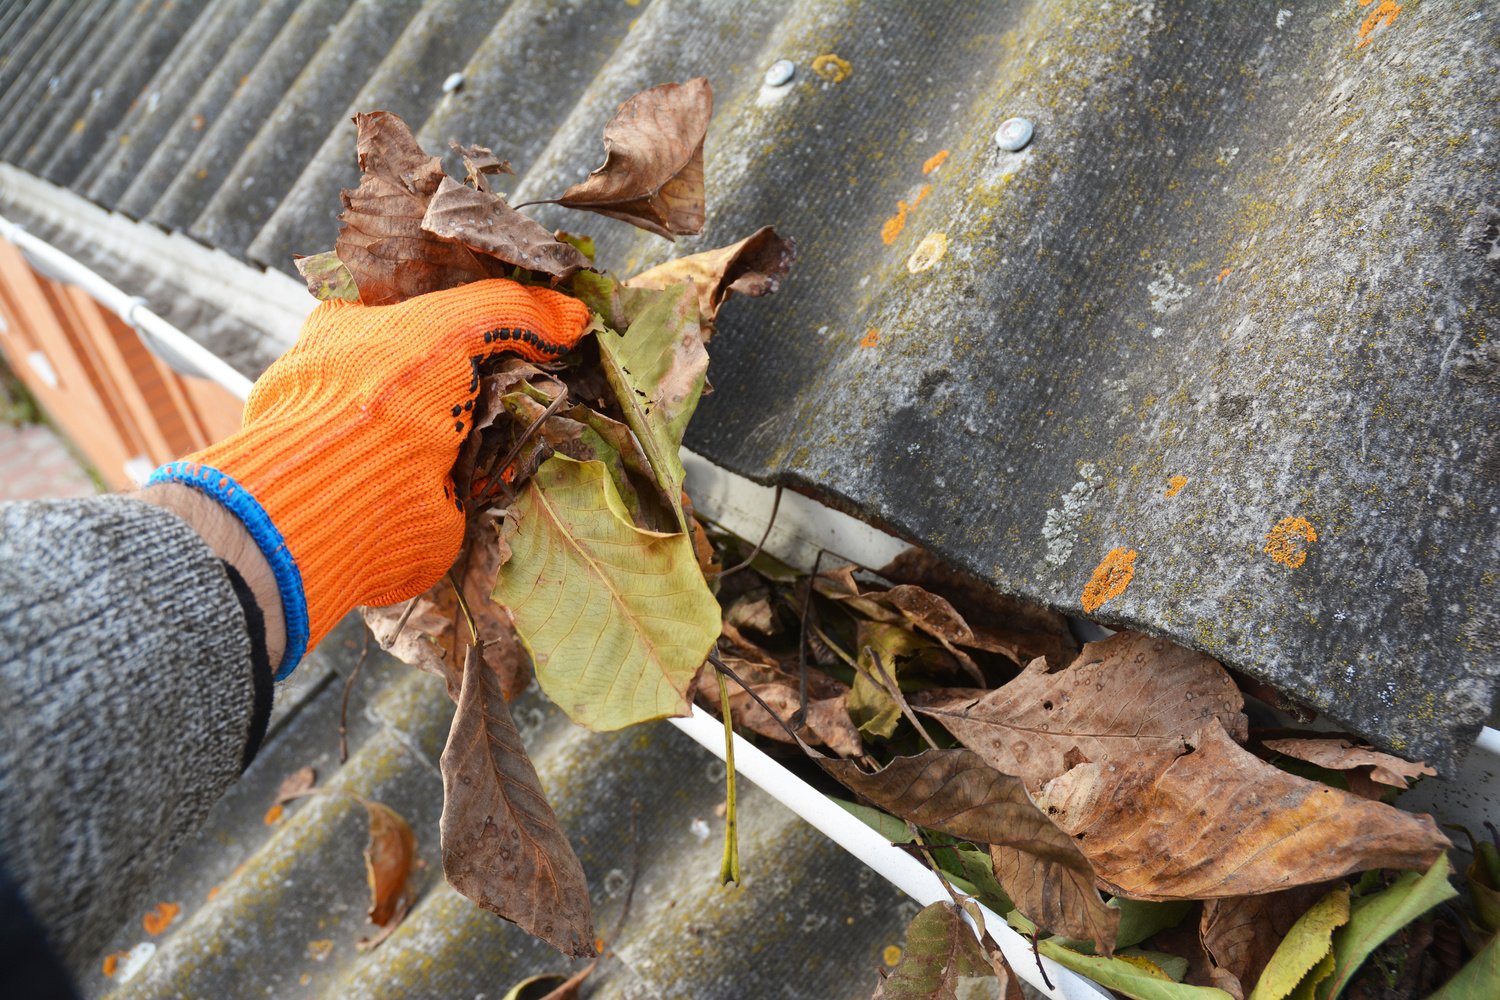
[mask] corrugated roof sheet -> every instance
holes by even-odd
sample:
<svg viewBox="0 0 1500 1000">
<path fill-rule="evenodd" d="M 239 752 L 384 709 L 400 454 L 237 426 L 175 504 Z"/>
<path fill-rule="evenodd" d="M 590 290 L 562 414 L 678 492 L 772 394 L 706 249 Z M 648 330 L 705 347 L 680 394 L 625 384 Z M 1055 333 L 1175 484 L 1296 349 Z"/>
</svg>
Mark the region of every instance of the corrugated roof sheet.
<svg viewBox="0 0 1500 1000">
<path fill-rule="evenodd" d="M 542 221 L 599 235 L 601 259 L 621 272 L 734 239 L 769 221 L 799 241 L 797 270 L 777 297 L 735 304 L 713 345 L 715 393 L 704 401 L 688 442 L 717 463 L 761 481 L 789 483 L 926 544 L 1006 591 L 1079 614 L 1085 586 L 1113 549 L 1136 552 L 1129 584 L 1092 616 L 1149 630 L 1221 657 L 1395 751 L 1451 767 L 1491 708 L 1496 668 L 1500 405 L 1500 247 L 1495 108 L 1500 105 L 1500 14 L 1479 0 L 1445 3 L 1199 4 L 1190 2 L 658 3 L 222 0 L 201 4 L 13 3 L 0 7 L 0 158 L 115 210 L 258 265 L 289 270 L 288 255 L 332 246 L 338 189 L 354 183 L 352 111 L 380 105 L 403 114 L 433 150 L 452 138 L 489 143 L 518 165 L 513 201 L 553 195 L 600 162 L 599 127 L 628 94 L 664 80 L 709 75 L 718 103 L 707 149 L 710 230 L 675 247 L 618 223 L 541 207 Z M 255 341 L 256 317 L 216 317 L 185 287 L 153 304 L 250 371 L 270 360 L 280 341 Z M 149 274 L 151 264 L 91 247 L 88 234 L 39 218 L 49 238 L 111 273 Z M 998 149 L 993 134 L 1012 115 L 1032 120 L 1036 136 L 1019 153 Z M 779 58 L 796 63 L 790 83 L 767 86 L 765 72 Z M 6 199 L 5 213 L 26 219 L 29 206 Z"/>
</svg>

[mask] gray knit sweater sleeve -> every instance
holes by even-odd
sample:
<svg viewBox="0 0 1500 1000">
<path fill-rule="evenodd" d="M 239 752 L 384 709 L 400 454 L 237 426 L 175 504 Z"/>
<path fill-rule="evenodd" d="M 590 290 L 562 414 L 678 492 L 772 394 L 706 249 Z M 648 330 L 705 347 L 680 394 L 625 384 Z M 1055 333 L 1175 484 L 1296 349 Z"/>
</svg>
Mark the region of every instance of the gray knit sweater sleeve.
<svg viewBox="0 0 1500 1000">
<path fill-rule="evenodd" d="M 222 563 L 188 524 L 161 507 L 123 497 L 104 496 L 80 500 L 0 504 L 0 795 L 0 858 L 56 950 L 75 974 L 136 906 L 146 884 L 241 771 L 255 707 L 255 681 L 245 613 Z"/>
</svg>

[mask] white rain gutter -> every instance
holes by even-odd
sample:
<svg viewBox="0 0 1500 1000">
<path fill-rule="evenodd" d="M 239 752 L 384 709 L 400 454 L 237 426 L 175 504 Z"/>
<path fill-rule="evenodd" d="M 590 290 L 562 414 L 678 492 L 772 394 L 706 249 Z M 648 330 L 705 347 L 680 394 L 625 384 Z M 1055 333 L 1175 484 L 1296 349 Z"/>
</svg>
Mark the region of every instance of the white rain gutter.
<svg viewBox="0 0 1500 1000">
<path fill-rule="evenodd" d="M 734 747 L 737 771 L 922 906 L 950 899 L 940 879 L 929 869 L 736 733 Z M 249 396 L 251 381 L 150 309 L 142 298 L 129 295 L 83 264 L 0 215 L 0 236 L 18 247 L 39 270 L 60 281 L 80 287 L 142 334 L 148 343 L 184 370 L 212 380 L 243 401 Z M 907 543 L 792 491 L 785 491 L 764 550 L 792 565 L 810 569 L 820 549 L 836 553 L 863 565 L 881 566 L 907 547 Z M 682 449 L 689 485 L 698 508 L 741 538 L 759 538 L 768 523 L 774 491 L 721 468 L 689 450 Z M 1003 917 L 980 905 L 986 929 L 1000 947 L 1009 966 L 1034 989 L 1053 1000 L 1113 1000 L 1108 990 L 1044 957 L 1039 957 L 1052 987 L 1043 982 L 1030 942 L 1010 927 Z M 725 756 L 723 723 L 694 705 L 692 716 L 667 720 L 721 759 Z M 1500 731 L 1485 726 L 1476 744 L 1481 752 L 1500 758 Z"/>
</svg>

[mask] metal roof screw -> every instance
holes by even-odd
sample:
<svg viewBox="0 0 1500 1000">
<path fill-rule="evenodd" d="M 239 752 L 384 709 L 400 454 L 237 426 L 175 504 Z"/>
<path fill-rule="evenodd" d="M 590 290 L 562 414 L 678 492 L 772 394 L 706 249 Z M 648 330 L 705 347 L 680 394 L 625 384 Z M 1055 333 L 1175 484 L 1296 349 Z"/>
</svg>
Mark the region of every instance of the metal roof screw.
<svg viewBox="0 0 1500 1000">
<path fill-rule="evenodd" d="M 786 59 L 780 59 L 771 65 L 765 75 L 764 84 L 771 87 L 778 87 L 783 86 L 792 80 L 796 71 L 795 63 Z"/>
<path fill-rule="evenodd" d="M 442 85 L 442 90 L 444 94 L 449 94 L 457 90 L 463 85 L 465 77 L 463 73 L 459 72 L 453 72 L 444 81 Z"/>
<path fill-rule="evenodd" d="M 1021 150 L 1030 142 L 1033 136 L 1034 128 L 1031 121 L 1022 117 L 1014 117 L 1002 122 L 995 134 L 994 139 L 997 145 L 1001 150 L 1013 152 Z"/>
</svg>

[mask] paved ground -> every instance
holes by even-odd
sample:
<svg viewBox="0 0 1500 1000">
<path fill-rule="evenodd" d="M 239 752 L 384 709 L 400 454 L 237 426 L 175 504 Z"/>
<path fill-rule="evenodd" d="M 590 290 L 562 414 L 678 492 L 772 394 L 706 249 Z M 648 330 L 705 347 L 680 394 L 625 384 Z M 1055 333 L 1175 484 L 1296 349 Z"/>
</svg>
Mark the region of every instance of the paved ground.
<svg viewBox="0 0 1500 1000">
<path fill-rule="evenodd" d="M 12 500 L 87 496 L 97 491 L 95 485 L 55 432 L 45 425 L 28 425 L 17 427 L 0 423 L 0 500 Z"/>
</svg>

